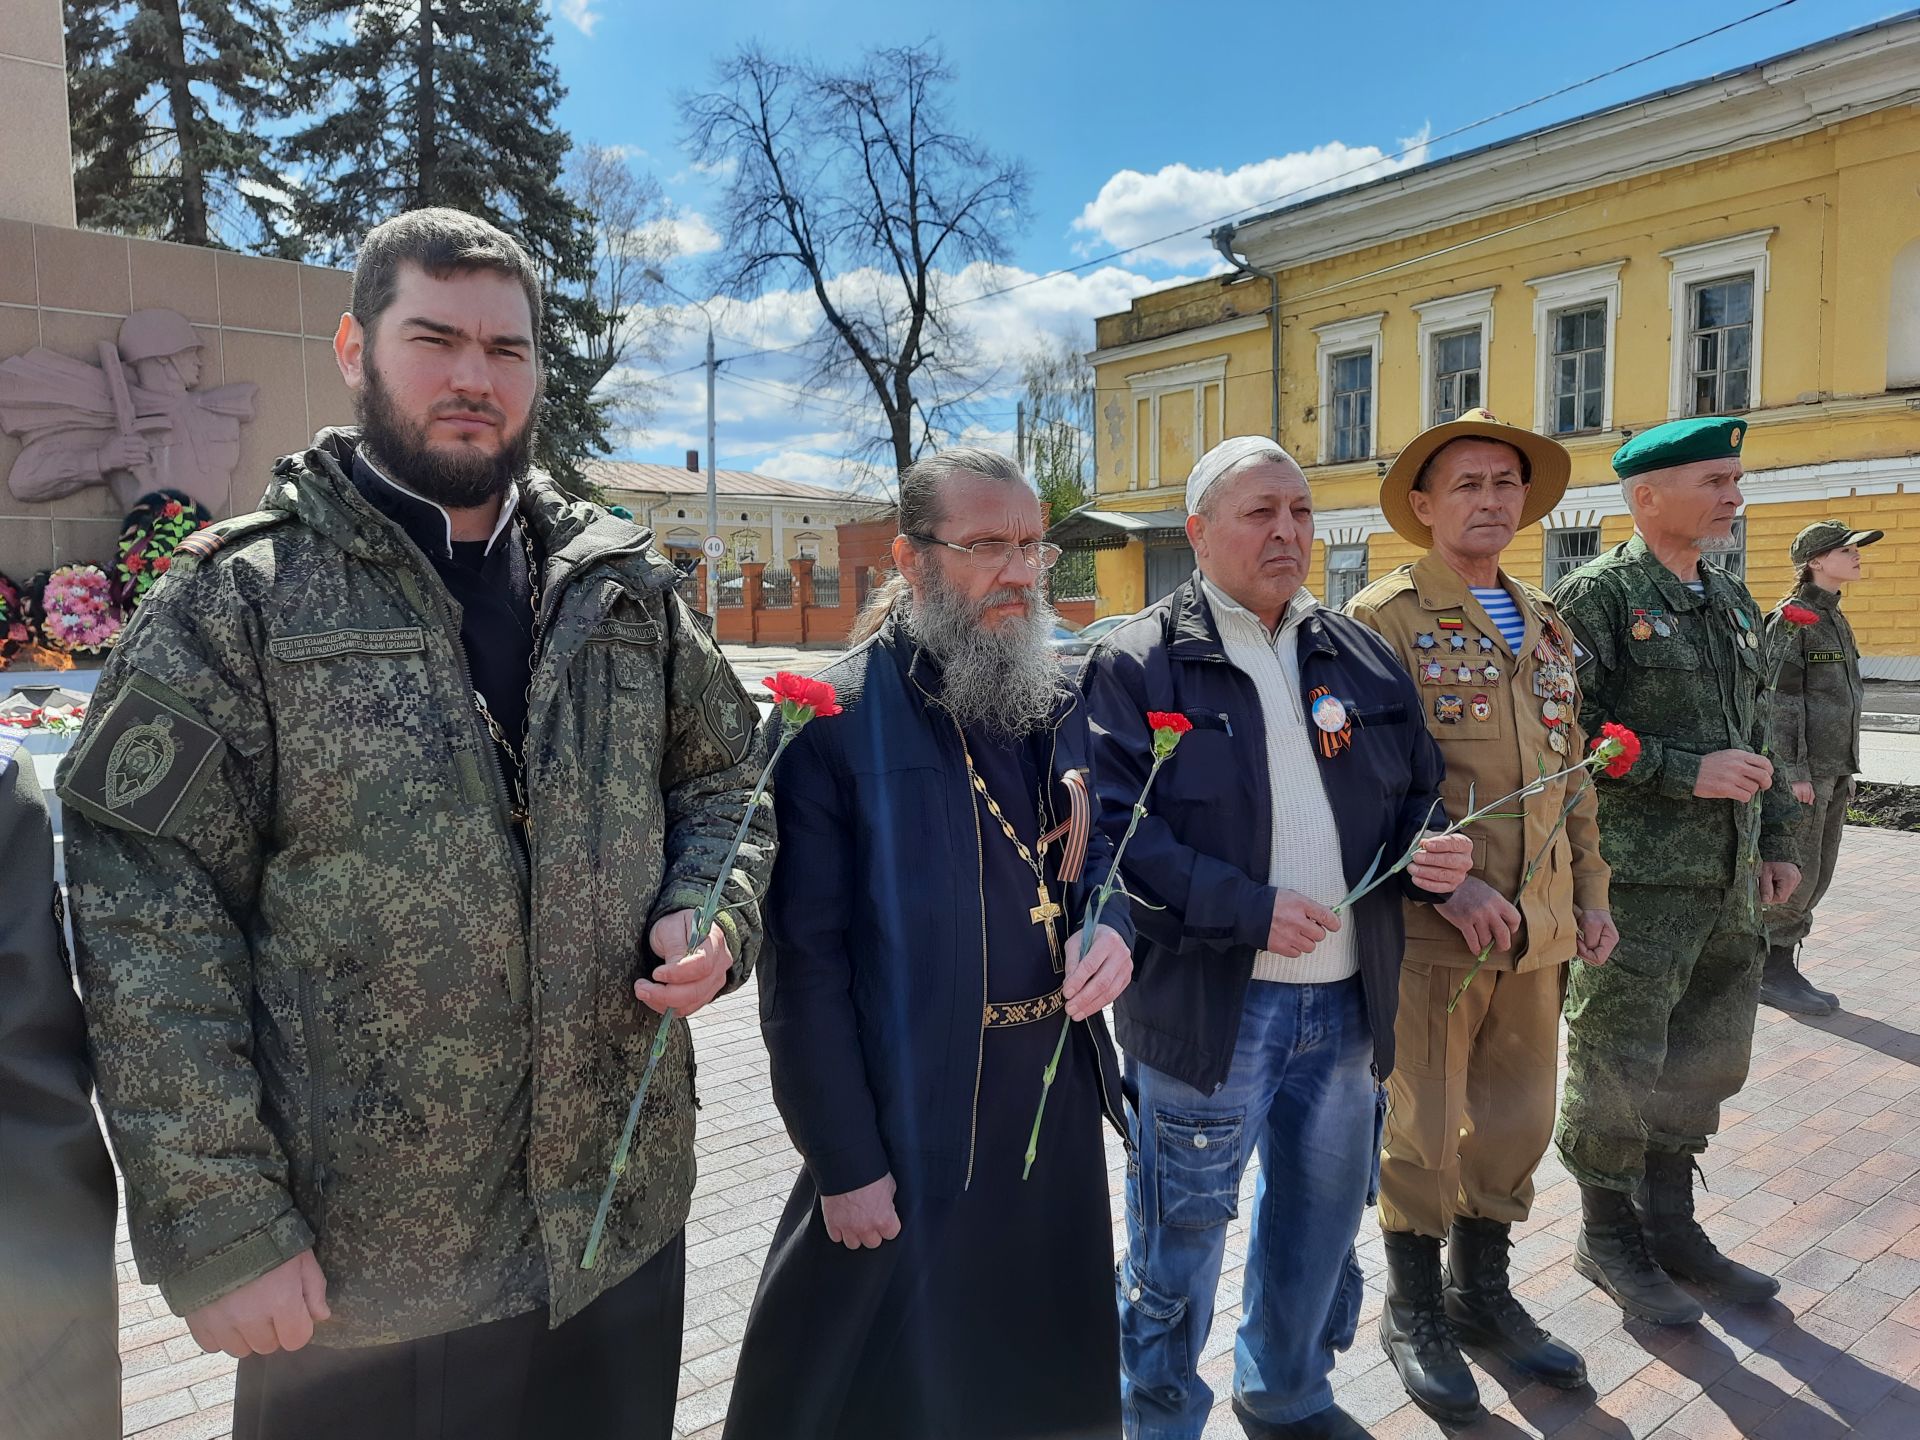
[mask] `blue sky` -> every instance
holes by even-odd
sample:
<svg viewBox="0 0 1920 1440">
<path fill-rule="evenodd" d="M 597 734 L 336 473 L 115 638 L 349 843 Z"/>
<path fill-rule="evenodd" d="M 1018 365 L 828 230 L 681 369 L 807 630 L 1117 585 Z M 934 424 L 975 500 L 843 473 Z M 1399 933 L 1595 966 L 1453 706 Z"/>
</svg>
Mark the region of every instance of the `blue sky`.
<svg viewBox="0 0 1920 1440">
<path fill-rule="evenodd" d="M 1457 137 L 1421 142 L 1766 8 L 1773 0 L 1624 0 L 1603 4 L 1272 3 L 1241 7 L 991 0 L 933 6 L 856 0 L 666 5 L 630 0 L 553 0 L 554 56 L 569 92 L 559 117 L 577 141 L 623 146 L 660 181 L 676 211 L 685 252 L 668 273 L 679 289 L 707 298 L 704 265 L 719 240 L 705 220 L 716 193 L 683 152 L 675 98 L 711 84 L 716 59 L 745 41 L 837 65 L 869 46 L 938 41 L 957 77 L 948 99 L 955 126 L 1028 165 L 1033 180 L 1030 224 L 1011 239 L 1013 269 L 999 283 L 1065 267 L 1367 165 L 1373 175 L 1752 62 L 1900 12 L 1884 0 L 1800 0 L 1721 34 Z M 1090 346 L 1093 316 L 1122 308 L 1133 294 L 1214 268 L 1203 237 L 1123 257 L 970 307 L 977 341 L 1007 383 L 984 397 L 971 438 L 1011 445 L 1013 381 L 1021 352 L 1049 333 Z M 719 463 L 824 483 L 856 483 L 862 474 L 843 459 L 866 428 L 843 396 L 794 401 L 797 373 L 790 356 L 743 358 L 719 389 Z M 687 447 L 704 445 L 704 378 L 698 371 L 666 378 L 653 424 L 618 450 L 629 458 L 678 462 Z M 812 313 L 804 297 L 778 294 L 754 305 L 719 305 L 723 332 L 758 345 L 786 345 L 808 332 Z M 698 362 L 705 337 L 696 312 L 682 311 L 661 370 Z"/>
</svg>

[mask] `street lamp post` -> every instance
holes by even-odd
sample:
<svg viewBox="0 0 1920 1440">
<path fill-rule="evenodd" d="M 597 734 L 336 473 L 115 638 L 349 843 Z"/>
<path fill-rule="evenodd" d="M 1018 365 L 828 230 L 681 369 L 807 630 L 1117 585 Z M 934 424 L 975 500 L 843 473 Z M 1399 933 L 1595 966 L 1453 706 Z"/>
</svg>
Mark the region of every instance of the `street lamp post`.
<svg viewBox="0 0 1920 1440">
<path fill-rule="evenodd" d="M 705 355 L 707 433 L 705 459 L 707 502 L 707 535 L 716 538 L 719 533 L 716 462 L 716 405 L 715 398 L 717 367 L 713 321 L 706 305 L 673 286 L 656 267 L 646 267 L 643 276 L 700 310 L 707 323 Z M 718 562 L 712 556 L 705 556 L 707 571 L 706 609 L 717 630 L 719 602 Z"/>
</svg>

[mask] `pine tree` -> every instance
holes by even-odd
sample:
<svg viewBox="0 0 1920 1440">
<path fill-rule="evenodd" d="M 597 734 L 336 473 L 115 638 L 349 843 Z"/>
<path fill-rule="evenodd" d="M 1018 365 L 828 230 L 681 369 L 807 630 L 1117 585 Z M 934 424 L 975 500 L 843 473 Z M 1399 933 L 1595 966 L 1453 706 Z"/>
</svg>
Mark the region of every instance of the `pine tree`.
<svg viewBox="0 0 1920 1440">
<path fill-rule="evenodd" d="M 368 228 L 407 210 L 442 204 L 484 218 L 518 239 L 542 270 L 545 312 L 542 341 L 548 383 L 535 456 L 558 481 L 577 492 L 585 488 L 580 462 L 591 452 L 606 453 L 604 405 L 593 396 L 594 366 L 580 351 L 606 322 L 584 285 L 593 253 L 586 218 L 561 185 L 569 140 L 553 119 L 564 92 L 549 56 L 550 42 L 542 0 L 301 0 L 304 41 L 293 64 L 294 92 L 311 121 L 285 137 L 281 154 L 303 178 L 298 218 L 308 244 L 335 261 L 347 259 Z"/>
<path fill-rule="evenodd" d="M 82 226 L 198 245 L 291 254 L 285 182 L 273 171 L 259 122 L 284 112 L 286 47 L 280 5 L 270 0 L 65 0 L 77 218 Z"/>
</svg>

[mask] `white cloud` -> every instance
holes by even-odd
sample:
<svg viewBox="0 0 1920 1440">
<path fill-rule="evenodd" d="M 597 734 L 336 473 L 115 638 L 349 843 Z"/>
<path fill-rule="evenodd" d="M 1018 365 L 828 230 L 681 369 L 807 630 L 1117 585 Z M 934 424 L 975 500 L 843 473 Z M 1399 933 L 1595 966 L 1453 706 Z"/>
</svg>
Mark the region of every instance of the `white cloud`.
<svg viewBox="0 0 1920 1440">
<path fill-rule="evenodd" d="M 594 0 L 556 0 L 554 7 L 564 18 L 584 35 L 591 37 L 602 16 L 594 7 Z"/>
<path fill-rule="evenodd" d="M 647 240 L 658 234 L 668 241 L 667 252 L 677 259 L 710 253 L 721 248 L 723 241 L 702 214 L 692 211 L 684 211 L 639 228 Z"/>
<path fill-rule="evenodd" d="M 1338 141 L 1245 165 L 1231 171 L 1194 168 L 1182 162 L 1165 166 L 1151 175 L 1127 168 L 1113 175 L 1073 222 L 1073 229 L 1088 237 L 1077 244 L 1082 253 L 1141 245 L 1169 232 L 1200 224 L 1201 229 L 1148 248 L 1131 258 L 1152 260 L 1171 267 L 1188 268 L 1219 260 L 1206 232 L 1220 217 L 1286 203 L 1358 184 L 1423 163 L 1429 153 L 1426 128 L 1418 136 L 1402 140 L 1391 153 L 1373 145 L 1354 146 Z"/>
</svg>

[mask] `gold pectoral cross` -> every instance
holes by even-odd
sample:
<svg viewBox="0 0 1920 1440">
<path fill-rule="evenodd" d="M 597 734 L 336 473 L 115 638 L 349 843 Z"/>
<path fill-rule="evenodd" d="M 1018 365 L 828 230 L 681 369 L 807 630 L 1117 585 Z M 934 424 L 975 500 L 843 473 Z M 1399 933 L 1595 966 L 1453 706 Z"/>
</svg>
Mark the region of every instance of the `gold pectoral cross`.
<svg viewBox="0 0 1920 1440">
<path fill-rule="evenodd" d="M 1059 938 L 1052 922 L 1064 913 L 1061 906 L 1052 901 L 1042 880 L 1038 887 L 1039 903 L 1029 910 L 1031 924 L 1044 926 L 1055 973 L 1061 973 L 1063 969 Z"/>
</svg>

